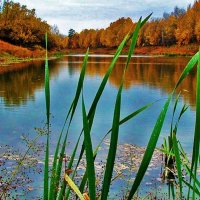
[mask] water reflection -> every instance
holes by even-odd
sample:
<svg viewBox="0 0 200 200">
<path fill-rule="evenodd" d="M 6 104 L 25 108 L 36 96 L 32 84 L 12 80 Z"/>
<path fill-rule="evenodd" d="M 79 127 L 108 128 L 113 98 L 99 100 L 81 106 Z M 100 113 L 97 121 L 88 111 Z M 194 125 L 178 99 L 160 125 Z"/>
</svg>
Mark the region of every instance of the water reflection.
<svg viewBox="0 0 200 200">
<path fill-rule="evenodd" d="M 44 61 L 34 61 L 36 62 L 24 63 L 18 63 L 7 66 L 3 68 L 0 68 L 0 95 L 3 99 L 5 104 L 5 106 L 17 106 L 25 104 L 30 100 L 35 100 L 35 93 L 36 91 L 44 88 Z M 50 61 L 51 64 L 52 62 L 50 73 L 50 77 L 56 77 L 57 74 L 58 76 L 59 71 L 58 67 L 60 66 L 54 61 Z"/>
<path fill-rule="evenodd" d="M 128 89 L 137 85 L 141 85 L 160 89 L 164 92 L 170 93 L 174 87 L 184 68 L 188 62 L 190 58 L 182 57 L 177 58 L 159 57 L 136 57 L 132 59 L 126 75 L 126 79 L 124 85 L 126 89 Z M 185 100 L 191 105 L 194 106 L 196 97 L 195 92 L 196 83 L 195 85 L 196 77 L 196 73 L 194 69 L 190 74 L 178 88 L 178 92 L 181 91 Z M 111 58 L 94 57 L 90 57 L 87 68 L 87 74 L 90 76 L 96 76 L 98 75 L 103 76 L 108 68 Z M 111 75 L 109 80 L 112 85 L 118 87 L 123 73 L 123 67 L 126 61 L 126 58 L 122 57 L 118 61 Z M 69 70 L 72 74 L 74 70 L 80 70 L 81 66 L 82 57 L 69 57 L 71 56 L 65 58 L 65 61 L 68 62 Z"/>
<path fill-rule="evenodd" d="M 43 127 L 45 120 L 44 76 L 44 61 L 16 64 L 0 70 L 0 101 L 0 108 L 1 106 L 0 118 L 3 119 L 0 128 L 1 138 L 2 136 L 1 144 L 8 144 L 20 149 L 22 148 L 20 137 L 22 133 L 30 133 L 31 136 L 35 134 L 33 127 Z M 177 58 L 150 57 L 146 58 L 133 58 L 127 73 L 125 83 L 125 92 L 123 93 L 127 98 L 122 99 L 123 105 L 122 116 L 126 115 L 140 107 L 161 98 L 166 98 L 166 93 L 171 91 L 183 70 L 189 59 L 187 58 Z M 56 145 L 59 132 L 75 91 L 82 63 L 83 56 L 67 56 L 59 60 L 53 60 L 49 61 L 51 86 L 51 120 L 52 124 L 51 128 L 52 132 L 51 137 L 51 151 Z M 94 121 L 92 139 L 95 147 L 99 141 L 110 128 L 112 124 L 114 98 L 108 98 L 116 95 L 116 88 L 119 86 L 126 58 L 122 57 L 118 61 L 110 77 L 108 86 L 105 90 L 98 107 Z M 162 107 L 162 101 L 153 106 L 125 126 L 120 128 L 119 141 L 123 144 L 127 143 L 142 146 L 146 145 L 156 119 Z M 90 57 L 88 62 L 86 78 L 86 84 L 84 90 L 84 96 L 88 102 L 93 99 L 100 80 L 103 76 L 108 68 L 112 58 L 110 57 Z M 188 113 L 186 113 L 183 126 L 180 126 L 178 136 L 180 136 L 183 146 L 190 150 L 192 145 L 190 143 L 193 132 L 194 112 L 188 109 Z M 196 74 L 194 70 L 187 79 L 183 83 L 180 88 L 183 92 L 183 98 L 193 106 L 195 103 L 195 84 Z M 69 146 L 69 152 L 72 150 L 82 128 L 82 116 L 79 114 L 75 115 L 69 136 L 70 145 Z M 168 135 L 171 118 L 167 116 L 161 137 L 158 145 L 161 144 L 162 137 Z M 147 175 L 147 181 L 151 179 L 156 173 L 156 178 L 158 170 L 156 168 L 155 172 L 151 172 L 149 178 Z M 34 175 L 35 181 L 37 188 L 39 178 Z M 17 107 L 17 109 L 4 109 L 7 107 Z M 42 178 L 40 177 L 40 183 L 42 183 Z M 20 105 L 28 105 L 25 107 Z M 142 186 L 146 189 L 148 187 Z"/>
<path fill-rule="evenodd" d="M 170 92 L 173 88 L 189 59 L 190 58 L 176 58 L 154 57 L 138 57 L 132 59 L 126 75 L 125 86 L 126 90 L 137 85 L 144 85 L 155 88 L 160 88 L 164 92 Z M 0 95 L 3 99 L 6 106 L 25 104 L 29 99 L 34 100 L 35 99 L 34 95 L 36 90 L 44 89 L 44 61 L 38 61 L 36 62 L 15 64 L 8 67 L 1 68 L 0 73 Z M 67 67 L 68 69 L 69 76 L 73 76 L 73 74 L 80 71 L 82 64 L 83 56 L 67 56 L 60 60 L 50 61 L 50 78 L 56 78 L 61 71 L 61 69 Z M 87 69 L 87 75 L 92 77 L 99 76 L 103 76 L 108 68 L 112 58 L 110 57 L 93 57 L 95 56 L 89 58 Z M 186 79 L 178 89 L 182 91 L 184 99 L 192 106 L 195 104 L 195 86 L 196 74 L 194 70 Z M 123 71 L 123 68 L 126 58 L 120 57 L 109 79 L 110 84 L 116 87 L 119 86 Z"/>
</svg>

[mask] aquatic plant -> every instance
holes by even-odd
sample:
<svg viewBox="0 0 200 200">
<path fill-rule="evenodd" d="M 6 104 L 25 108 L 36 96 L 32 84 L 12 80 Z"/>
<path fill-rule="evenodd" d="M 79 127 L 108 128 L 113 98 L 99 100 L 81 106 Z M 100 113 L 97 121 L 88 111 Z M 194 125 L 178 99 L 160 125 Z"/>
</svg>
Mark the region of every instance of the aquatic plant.
<svg viewBox="0 0 200 200">
<path fill-rule="evenodd" d="M 51 171 L 51 175 L 49 175 L 49 133 L 47 135 L 44 181 L 44 190 L 43 199 L 70 199 L 71 188 L 80 199 L 95 199 L 97 198 L 103 200 L 108 198 L 110 186 L 112 181 L 113 169 L 115 162 L 118 141 L 119 127 L 153 104 L 149 104 L 133 112 L 124 118 L 120 119 L 121 103 L 121 96 L 123 89 L 124 80 L 131 57 L 134 52 L 139 31 L 151 15 L 144 19 L 145 20 L 140 19 L 137 24 L 134 31 L 126 36 L 119 46 L 107 71 L 98 89 L 94 99 L 91 104 L 89 111 L 86 111 L 84 97 L 84 90 L 83 86 L 89 52 L 88 49 L 85 55 L 75 95 L 69 109 L 62 129 L 58 140 L 54 155 L 53 163 Z M 178 179 L 180 187 L 180 194 L 182 194 L 182 187 L 183 183 L 189 188 L 188 193 L 188 199 L 192 191 L 193 198 L 195 194 L 199 195 L 198 189 L 199 185 L 199 182 L 197 178 L 197 167 L 199 163 L 199 147 L 200 137 L 198 133 L 200 130 L 200 94 L 199 92 L 200 82 L 199 78 L 200 74 L 200 54 L 198 51 L 191 59 L 187 65 L 166 101 L 159 115 L 152 132 L 141 163 L 130 191 L 128 192 L 127 199 L 132 199 L 134 196 L 143 178 L 151 160 L 159 137 L 161 132 L 162 128 L 168 109 L 176 90 L 192 69 L 199 63 L 197 69 L 198 73 L 197 86 L 197 95 L 196 118 L 195 133 L 193 147 L 193 153 L 191 167 L 186 166 L 190 174 L 190 179 L 189 183 L 182 179 L 181 166 L 183 162 L 180 157 L 180 150 L 175 132 L 177 127 L 171 128 L 170 139 L 169 153 L 171 151 L 173 145 L 173 161 L 176 165 L 178 173 Z M 110 130 L 108 131 L 94 150 L 91 138 L 91 130 L 94 120 L 97 107 L 109 77 L 122 50 L 129 40 L 131 40 L 131 44 L 129 50 L 126 63 L 124 67 L 124 71 L 116 98 L 112 126 Z M 80 98 L 82 99 L 82 109 L 83 127 L 67 166 L 63 166 L 68 136 L 71 124 L 75 113 L 77 109 L 77 105 Z M 95 166 L 94 162 L 100 146 L 107 135 L 110 135 L 109 148 L 103 179 L 100 191 L 97 194 L 96 187 L 97 179 L 95 171 Z M 50 92 L 49 81 L 48 60 L 46 55 L 45 76 L 46 112 L 48 132 L 49 131 L 50 117 Z M 79 186 L 75 183 L 74 179 L 76 172 L 84 153 L 86 157 L 86 169 Z M 80 152 L 78 152 L 78 147 L 83 135 L 84 139 Z M 79 159 L 74 166 L 74 164 L 77 151 Z M 180 116 L 185 112 L 186 107 L 183 107 Z M 175 112 L 178 101 L 176 101 L 174 111 Z M 87 183 L 88 187 L 88 193 L 85 189 Z M 65 127 L 67 127 L 67 131 L 65 132 Z M 170 154 L 169 160 L 172 159 Z M 63 138 L 63 143 L 60 142 Z M 47 35 L 46 37 L 46 44 L 47 42 Z M 59 148 L 61 144 L 61 149 Z"/>
</svg>

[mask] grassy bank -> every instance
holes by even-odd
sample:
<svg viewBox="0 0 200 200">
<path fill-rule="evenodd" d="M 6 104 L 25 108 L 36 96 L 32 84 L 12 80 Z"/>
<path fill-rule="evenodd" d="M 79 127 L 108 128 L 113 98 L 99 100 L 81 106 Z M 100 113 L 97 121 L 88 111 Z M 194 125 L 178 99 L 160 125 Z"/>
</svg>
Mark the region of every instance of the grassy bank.
<svg viewBox="0 0 200 200">
<path fill-rule="evenodd" d="M 24 47 L 13 45 L 4 41 L 0 40 L 0 66 L 9 65 L 7 64 L 16 63 L 29 61 L 41 59 L 44 60 L 45 52 L 45 50 L 38 46 L 37 48 L 37 46 L 33 49 L 29 49 Z M 63 55 L 62 53 L 55 50 L 50 52 L 50 57 L 59 57 Z"/>
<path fill-rule="evenodd" d="M 13 45 L 8 43 L 1 40 L 0 41 L 0 64 L 4 64 L 11 63 L 15 62 L 28 61 L 35 58 L 44 57 L 45 53 L 46 52 L 42 49 L 28 50 L 30 49 L 18 46 Z"/>
<path fill-rule="evenodd" d="M 1 40 L 0 41 L 0 65 L 4 65 L 19 62 L 30 61 L 34 59 L 44 58 L 45 52 L 45 50 L 37 47 L 33 50 L 26 48 L 10 44 Z M 135 50 L 135 54 L 142 55 L 154 55 L 175 56 L 190 56 L 196 54 L 194 53 L 198 51 L 198 45 L 196 44 L 192 44 L 188 45 L 182 46 L 175 45 L 168 47 L 159 46 L 155 46 L 137 47 Z M 114 54 L 116 50 L 116 48 L 96 48 L 94 49 L 90 49 L 90 53 L 93 54 Z M 85 53 L 85 49 L 77 48 L 79 49 L 71 49 L 63 50 L 64 55 L 65 54 L 78 53 Z M 55 51 L 51 51 L 50 54 L 51 58 L 53 56 L 57 57 L 61 54 Z M 128 48 L 126 47 L 125 46 L 122 53 L 124 54 L 128 52 Z"/>
<path fill-rule="evenodd" d="M 135 52 L 136 55 L 155 55 L 174 56 L 191 56 L 195 54 L 198 50 L 198 45 L 196 44 L 191 44 L 189 45 L 182 46 L 174 45 L 169 47 L 163 46 L 150 46 L 140 47 L 136 47 Z M 114 54 L 116 50 L 116 48 L 91 48 L 90 51 L 91 54 Z M 69 49 L 64 53 L 85 53 L 85 49 L 77 48 L 79 49 Z M 128 48 L 126 47 L 125 47 L 122 52 L 124 54 L 128 52 Z"/>
</svg>

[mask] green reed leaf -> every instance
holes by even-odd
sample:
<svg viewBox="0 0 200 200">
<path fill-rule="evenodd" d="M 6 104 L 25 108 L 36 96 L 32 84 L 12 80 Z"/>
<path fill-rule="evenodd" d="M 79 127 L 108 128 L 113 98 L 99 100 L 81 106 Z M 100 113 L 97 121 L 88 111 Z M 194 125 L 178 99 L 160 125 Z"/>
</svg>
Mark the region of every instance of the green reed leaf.
<svg viewBox="0 0 200 200">
<path fill-rule="evenodd" d="M 197 75 L 196 93 L 196 112 L 195 129 L 193 145 L 192 161 L 191 166 L 191 171 L 194 171 L 194 180 L 197 178 L 197 171 L 199 156 L 200 138 L 200 48 L 199 51 L 198 58 Z M 195 194 L 193 189 L 193 199 L 195 199 Z M 195 189 L 195 181 L 194 182 L 194 186 L 193 186 Z"/>
<path fill-rule="evenodd" d="M 90 133 L 90 129 L 86 113 L 84 101 L 84 99 L 82 96 L 82 110 L 83 122 L 84 136 L 84 140 L 86 155 L 86 161 L 87 165 L 86 169 L 88 176 L 88 181 L 89 191 L 90 199 L 91 199 L 95 200 L 96 196 L 96 185 L 95 170 L 93 156 L 93 151 L 91 138 Z"/>
<path fill-rule="evenodd" d="M 182 190 L 183 186 L 182 181 L 182 177 L 181 162 L 182 164 L 179 151 L 178 144 L 176 137 L 176 135 L 177 134 L 173 133 L 173 140 L 172 138 L 173 142 L 173 149 L 175 156 L 176 166 L 178 174 L 179 185 L 180 191 L 180 197 L 182 200 Z"/>
<path fill-rule="evenodd" d="M 43 198 L 44 200 L 48 200 L 49 181 L 49 147 L 49 137 L 50 129 L 49 131 L 50 123 L 49 121 L 50 117 L 50 94 L 49 77 L 49 70 L 48 63 L 47 46 L 47 42 L 48 38 L 47 37 L 47 32 L 45 35 L 46 47 L 46 51 L 45 68 L 45 93 L 46 105 L 46 109 L 47 127 L 48 130 L 47 135 L 46 148 L 45 157 L 44 174 L 44 187 Z"/>
<path fill-rule="evenodd" d="M 127 116 L 125 117 L 121 120 L 120 119 L 119 125 L 121 125 L 130 120 L 134 117 L 136 116 L 143 111 L 148 108 L 155 103 L 154 101 L 154 103 L 150 103 L 144 106 L 133 112 Z M 99 143 L 95 149 L 93 153 L 93 157 L 95 161 L 95 159 L 97 154 L 100 147 L 107 136 L 111 133 L 112 129 L 112 127 L 104 136 Z M 82 193 L 84 190 L 87 179 L 87 176 L 86 171 L 83 177 L 79 188 Z"/>
<path fill-rule="evenodd" d="M 107 199 L 107 198 L 109 191 L 111 181 L 114 165 L 115 158 L 116 154 L 118 140 L 119 128 L 120 115 L 121 103 L 121 94 L 123 85 L 121 85 L 118 92 L 116 101 L 115 106 L 113 121 L 112 128 L 110 143 L 110 145 L 107 160 L 106 165 L 104 178 L 102 188 L 101 200 L 103 200 Z"/>
<path fill-rule="evenodd" d="M 78 102 L 83 85 L 85 76 L 88 58 L 89 53 L 89 49 L 88 49 L 84 57 L 84 59 L 81 71 L 79 78 L 77 87 L 74 99 L 69 110 L 67 117 L 65 121 L 67 121 L 67 120 L 70 115 L 70 121 L 68 127 L 67 132 L 65 136 L 61 150 L 60 157 L 57 164 L 58 151 L 62 134 L 62 130 L 57 144 L 56 150 L 54 156 L 53 166 L 52 171 L 51 183 L 50 194 L 50 198 L 56 198 L 57 194 L 57 189 L 55 189 L 59 187 L 59 182 L 61 174 L 62 167 L 63 161 L 63 157 L 65 152 L 67 139 L 68 135 L 69 128 L 73 118 Z M 61 192 L 63 192 L 62 190 Z M 64 190 L 64 187 L 63 188 Z"/>
<path fill-rule="evenodd" d="M 133 196 L 137 190 L 142 180 L 147 169 L 151 159 L 158 140 L 164 121 L 169 105 L 170 102 L 173 94 L 177 88 L 189 73 L 193 68 L 197 62 L 198 61 L 199 53 L 196 53 L 191 59 L 186 66 L 184 70 L 176 84 L 172 92 L 169 96 L 159 116 L 155 125 L 149 141 L 144 155 L 137 174 L 128 197 L 128 200 L 130 200 L 134 197 Z"/>
<path fill-rule="evenodd" d="M 121 43 L 116 51 L 116 52 L 107 71 L 98 89 L 94 99 L 88 113 L 87 118 L 88 120 L 89 118 L 89 126 L 91 130 L 92 126 L 92 125 L 96 110 L 97 106 L 102 94 L 107 83 L 109 77 L 118 59 L 121 52 L 127 41 L 128 35 L 126 35 L 126 36 Z M 80 152 L 78 161 L 75 168 L 76 170 L 78 166 L 83 155 L 85 148 L 84 144 L 82 144 L 81 152 Z M 80 135 L 81 136 L 83 132 L 81 132 Z M 79 140 L 76 142 L 79 143 Z"/>
<path fill-rule="evenodd" d="M 153 154 L 154 150 L 156 146 L 157 141 L 162 128 L 164 121 L 169 105 L 170 101 L 171 101 L 172 95 L 170 95 L 167 100 L 159 116 L 155 125 L 149 141 L 144 155 L 141 163 L 139 169 L 132 187 L 128 197 L 129 200 L 131 200 L 136 191 L 140 184 L 142 180 L 147 169 Z"/>
</svg>

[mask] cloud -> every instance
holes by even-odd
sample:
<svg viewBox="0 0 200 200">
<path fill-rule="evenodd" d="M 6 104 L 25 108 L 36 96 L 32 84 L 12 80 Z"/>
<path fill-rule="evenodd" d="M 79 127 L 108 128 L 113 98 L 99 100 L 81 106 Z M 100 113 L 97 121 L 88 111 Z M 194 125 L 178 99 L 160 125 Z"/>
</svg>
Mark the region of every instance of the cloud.
<svg viewBox="0 0 200 200">
<path fill-rule="evenodd" d="M 67 34 L 69 28 L 73 28 L 79 32 L 83 29 L 88 28 L 103 28 L 109 25 L 112 21 L 116 20 L 121 17 L 130 17 L 134 20 L 136 20 L 141 16 L 145 16 L 153 12 L 153 17 L 161 17 L 164 12 L 171 12 L 176 5 L 182 8 L 186 8 L 189 3 L 191 3 L 191 0 L 167 0 L 169 1 L 161 0 L 145 0 L 141 1 L 137 0 L 103 0 L 99 1 L 95 0 L 57 0 L 36 0 L 32 1 L 28 0 L 16 0 L 14 1 L 26 5 L 30 9 L 35 8 L 38 16 L 45 20 L 52 25 L 57 24 L 61 32 Z"/>
</svg>

